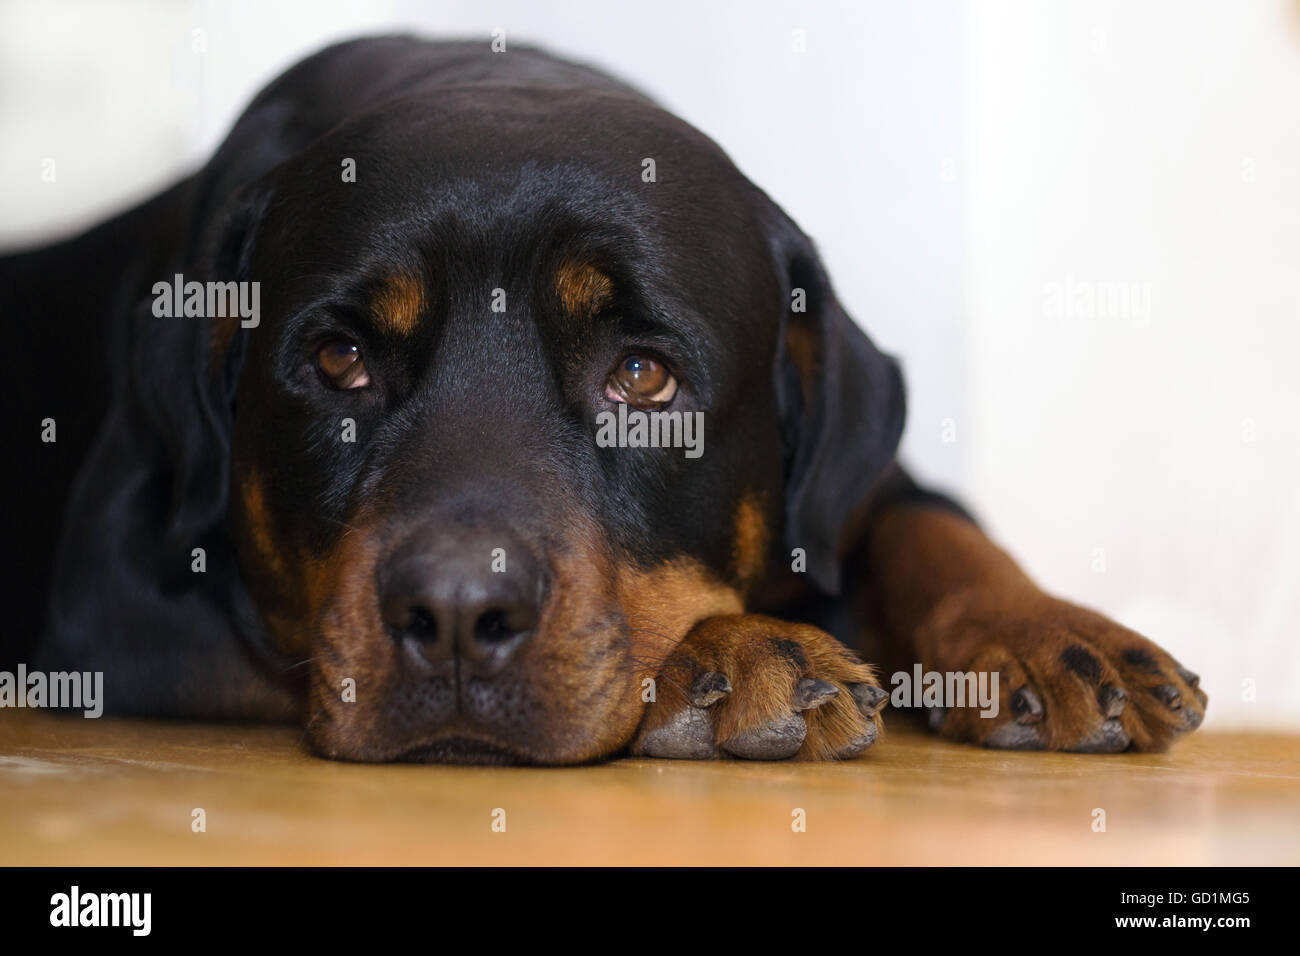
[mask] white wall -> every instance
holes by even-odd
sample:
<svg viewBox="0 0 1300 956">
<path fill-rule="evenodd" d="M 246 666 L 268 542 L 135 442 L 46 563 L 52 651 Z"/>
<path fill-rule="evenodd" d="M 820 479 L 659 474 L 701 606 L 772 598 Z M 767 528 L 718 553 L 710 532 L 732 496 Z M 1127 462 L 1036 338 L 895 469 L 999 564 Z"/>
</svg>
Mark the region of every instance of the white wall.
<svg viewBox="0 0 1300 956">
<path fill-rule="evenodd" d="M 881 344 L 905 357 L 918 419 L 935 420 L 957 404 L 965 371 L 959 347 L 961 197 L 954 177 L 960 149 L 960 9 L 949 2 L 800 3 L 658 0 L 652 5 L 602 2 L 343 0 L 290 4 L 260 0 L 189 4 L 142 0 L 7 0 L 0 8 L 0 154 L 0 247 L 68 231 L 134 202 L 170 178 L 202 164 L 258 89 L 290 64 L 327 43 L 365 32 L 412 30 L 432 35 L 487 37 L 496 26 L 506 29 L 508 42 L 531 42 L 604 67 L 632 81 L 710 135 L 819 242 L 843 299 Z M 961 450 L 908 437 L 908 448 L 927 473 L 956 486 L 961 479 Z M 56 183 L 40 180 L 45 158 L 56 158 Z M 806 52 L 794 53 L 793 31 L 805 31 Z"/>
<path fill-rule="evenodd" d="M 1205 676 L 1213 700 L 1206 724 L 1300 724 L 1300 135 L 1300 7 L 1287 2 L 972 3 L 967 23 L 964 83 L 967 131 L 964 315 L 971 400 L 959 439 L 970 468 L 970 493 L 991 525 L 1050 587 L 1105 609 L 1156 639 Z M 1130 291 L 1130 308 L 1089 309 L 1087 294 L 1106 288 Z M 1242 700 L 1245 680 L 1256 681 L 1257 701 Z M 1104 571 L 1093 570 L 1095 550 L 1104 549 Z"/>
<path fill-rule="evenodd" d="M 203 161 L 256 90 L 295 59 L 334 39 L 383 29 L 487 37 L 491 28 L 609 68 L 636 83 L 712 136 L 818 240 L 845 303 L 880 343 L 903 356 L 913 395 L 905 454 L 923 476 L 959 491 L 1045 585 L 1137 625 L 1202 673 L 1213 697 L 1209 725 L 1300 724 L 1300 481 L 1300 406 L 1294 369 L 1300 354 L 1300 121 L 1300 8 L 1289 2 L 915 2 L 485 2 L 168 3 L 151 0 L 7 0 L 0 20 L 0 247 L 63 234 L 134 201 Z M 1105 315 L 1088 308 L 1087 293 L 1130 294 Z M 1257 701 L 1241 700 L 1243 679 L 1257 681 Z M 806 30 L 807 52 L 793 52 L 793 30 Z M 41 180 L 47 158 L 56 160 L 55 182 Z"/>
</svg>

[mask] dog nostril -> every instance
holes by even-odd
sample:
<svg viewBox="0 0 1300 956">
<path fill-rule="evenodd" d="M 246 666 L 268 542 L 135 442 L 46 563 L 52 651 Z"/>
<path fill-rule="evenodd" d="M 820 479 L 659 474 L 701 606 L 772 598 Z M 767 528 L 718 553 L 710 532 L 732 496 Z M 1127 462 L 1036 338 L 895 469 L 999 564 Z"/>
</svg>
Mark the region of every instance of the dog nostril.
<svg viewBox="0 0 1300 956">
<path fill-rule="evenodd" d="M 404 633 L 421 641 L 432 641 L 436 639 L 438 630 L 435 618 L 429 611 L 423 608 L 417 607 L 410 610 Z"/>
<path fill-rule="evenodd" d="M 532 625 L 522 620 L 515 621 L 505 610 L 493 609 L 481 613 L 475 622 L 474 631 L 474 638 L 481 643 L 489 645 L 502 643 L 529 629 Z"/>
<path fill-rule="evenodd" d="M 393 637 L 400 638 L 410 637 L 421 642 L 432 642 L 438 637 L 438 626 L 435 611 L 408 598 L 398 597 L 385 602 L 382 613 L 383 619 Z"/>
</svg>

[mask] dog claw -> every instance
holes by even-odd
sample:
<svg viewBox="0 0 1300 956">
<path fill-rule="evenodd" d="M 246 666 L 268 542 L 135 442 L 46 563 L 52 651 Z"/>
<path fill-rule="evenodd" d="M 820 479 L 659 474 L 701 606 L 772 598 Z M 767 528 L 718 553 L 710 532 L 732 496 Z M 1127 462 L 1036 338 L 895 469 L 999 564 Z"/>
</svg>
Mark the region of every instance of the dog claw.
<svg viewBox="0 0 1300 956">
<path fill-rule="evenodd" d="M 1152 692 L 1157 698 L 1172 710 L 1179 710 L 1182 706 L 1182 699 L 1181 695 L 1175 686 L 1171 684 L 1166 684 L 1155 687 Z"/>
<path fill-rule="evenodd" d="M 793 709 L 797 712 L 811 710 L 821 706 L 838 695 L 840 689 L 829 682 L 816 678 L 805 678 L 800 680 L 795 690 L 792 702 Z"/>
<path fill-rule="evenodd" d="M 927 712 L 927 718 L 928 726 L 931 731 L 938 731 L 947 715 L 947 709 L 940 707 L 930 707 Z"/>
<path fill-rule="evenodd" d="M 850 691 L 853 696 L 862 715 L 869 718 L 874 717 L 888 697 L 888 692 L 877 686 L 863 683 L 850 686 Z"/>
<path fill-rule="evenodd" d="M 1188 686 L 1194 690 L 1198 688 L 1200 679 L 1198 675 L 1181 666 L 1177 668 L 1177 672 L 1180 677 Z"/>
<path fill-rule="evenodd" d="M 802 746 L 807 734 L 807 726 L 803 718 L 797 714 L 791 713 L 757 729 L 744 732 L 721 745 L 724 750 L 736 757 L 754 760 L 780 760 L 793 756 Z"/>
<path fill-rule="evenodd" d="M 690 698 L 693 705 L 699 708 L 706 708 L 732 692 L 732 686 L 728 678 L 720 672 L 711 671 L 703 674 L 696 678 L 691 687 Z"/>
<path fill-rule="evenodd" d="M 693 707 L 687 707 L 662 726 L 646 734 L 639 749 L 646 756 L 679 759 L 709 759 L 715 755 L 712 726 L 703 711 Z"/>
<path fill-rule="evenodd" d="M 1117 718 L 1124 712 L 1128 696 L 1125 690 L 1116 686 L 1107 684 L 1101 688 L 1098 695 L 1100 708 L 1103 715 L 1108 718 Z"/>
<path fill-rule="evenodd" d="M 1012 696 L 1011 704 L 1016 723 L 1023 725 L 1035 724 L 1041 722 L 1043 715 L 1043 705 L 1034 691 L 1027 685 L 1018 689 Z"/>
</svg>

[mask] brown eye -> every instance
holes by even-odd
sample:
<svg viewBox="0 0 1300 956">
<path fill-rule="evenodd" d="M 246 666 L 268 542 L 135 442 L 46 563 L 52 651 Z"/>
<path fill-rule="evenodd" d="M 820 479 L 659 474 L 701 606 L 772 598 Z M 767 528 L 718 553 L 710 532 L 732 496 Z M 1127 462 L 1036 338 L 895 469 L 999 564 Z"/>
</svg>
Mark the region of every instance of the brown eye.
<svg viewBox="0 0 1300 956">
<path fill-rule="evenodd" d="M 648 356 L 633 354 L 625 357 L 611 375 L 606 386 L 605 394 L 610 400 L 637 406 L 656 406 L 665 404 L 673 398 L 677 390 L 677 381 L 664 364 Z"/>
<path fill-rule="evenodd" d="M 358 346 L 352 342 L 340 339 L 328 341 L 320 347 L 317 353 L 317 364 L 322 373 L 333 387 L 343 390 L 362 388 L 369 384 L 370 379 Z"/>
</svg>

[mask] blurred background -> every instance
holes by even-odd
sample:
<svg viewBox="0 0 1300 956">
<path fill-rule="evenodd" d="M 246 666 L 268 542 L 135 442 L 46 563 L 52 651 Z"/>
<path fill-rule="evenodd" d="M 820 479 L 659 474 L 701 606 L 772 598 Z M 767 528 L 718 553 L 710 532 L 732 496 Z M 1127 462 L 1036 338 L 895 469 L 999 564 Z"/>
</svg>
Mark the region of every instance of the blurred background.
<svg viewBox="0 0 1300 956">
<path fill-rule="evenodd" d="M 1099 609 L 1146 633 L 1202 675 L 1212 699 L 1209 727 L 1300 727 L 1300 4 L 1294 0 L 973 2 L 723 2 L 660 0 L 648 5 L 587 2 L 162 2 L 158 0 L 0 0 L 0 250 L 62 238 L 134 203 L 202 164 L 256 91 L 295 60 L 338 38 L 394 30 L 489 40 L 493 31 L 604 67 L 638 85 L 712 137 L 818 241 L 844 303 L 880 344 L 903 359 L 912 403 L 903 456 L 922 477 L 964 497 L 989 529 L 1048 589 Z"/>
</svg>

